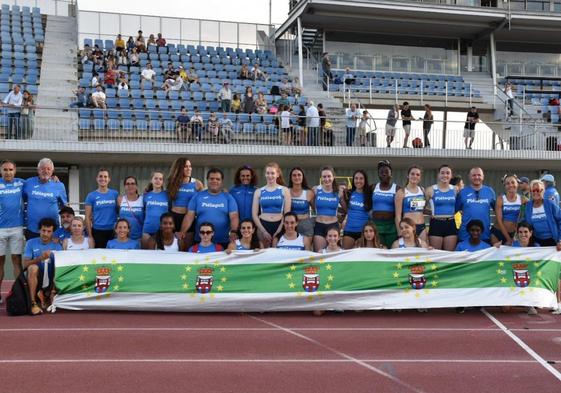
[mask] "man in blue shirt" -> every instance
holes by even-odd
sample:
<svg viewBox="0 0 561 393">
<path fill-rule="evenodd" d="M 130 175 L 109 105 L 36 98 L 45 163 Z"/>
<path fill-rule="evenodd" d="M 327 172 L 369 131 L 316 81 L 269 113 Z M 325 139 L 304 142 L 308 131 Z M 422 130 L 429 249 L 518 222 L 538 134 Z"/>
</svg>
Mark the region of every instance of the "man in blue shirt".
<svg viewBox="0 0 561 393">
<path fill-rule="evenodd" d="M 53 296 L 54 280 L 54 261 L 51 257 L 51 251 L 63 250 L 60 244 L 53 241 L 53 234 L 57 223 L 51 218 L 42 218 L 39 223 L 39 237 L 28 240 L 25 248 L 23 268 L 27 268 L 27 278 L 32 306 L 30 311 L 34 316 L 42 313 L 47 304 L 46 298 L 50 302 Z M 41 308 L 37 303 L 38 296 L 41 303 Z"/>
<path fill-rule="evenodd" d="M 8 160 L 1 163 L 0 196 L 0 288 L 3 280 L 5 259 L 8 250 L 10 251 L 14 274 L 17 278 L 21 271 L 21 256 L 23 249 L 24 238 L 23 235 L 23 202 L 22 198 L 24 179 L 15 178 L 16 170 L 16 166 L 14 162 Z M 0 305 L 3 299 L 0 296 Z"/>
<path fill-rule="evenodd" d="M 484 174 L 482 169 L 478 167 L 474 167 L 470 171 L 469 175 L 471 184 L 462 189 L 458 194 L 456 198 L 456 212 L 462 211 L 462 223 L 458 235 L 460 242 L 468 239 L 469 235 L 467 229 L 467 223 L 475 219 L 481 220 L 483 224 L 483 232 L 481 238 L 484 241 L 489 242 L 490 238 L 490 228 L 491 224 L 490 215 L 491 210 L 495 209 L 496 196 L 493 189 L 483 184 L 484 178 Z"/>
<path fill-rule="evenodd" d="M 75 216 L 75 212 L 73 208 L 69 206 L 63 206 L 59 212 L 60 218 L 60 222 L 61 226 L 55 231 L 53 236 L 55 240 L 62 244 L 65 239 L 71 237 L 71 230 L 70 226 L 72 221 Z"/>
<path fill-rule="evenodd" d="M 196 242 L 200 241 L 199 231 L 201 223 L 207 222 L 212 224 L 216 230 L 212 242 L 221 244 L 224 249 L 227 247 L 231 238 L 236 236 L 239 221 L 238 208 L 236 202 L 232 196 L 223 190 L 223 175 L 222 171 L 216 168 L 211 168 L 207 174 L 207 179 L 208 189 L 197 193 L 189 202 L 188 211 L 184 218 L 181 230 L 182 233 L 186 233 L 196 218 Z"/>
<path fill-rule="evenodd" d="M 50 217 L 55 221 L 56 225 L 55 231 L 58 227 L 58 216 L 60 207 L 68 204 L 68 200 L 65 187 L 63 183 L 53 180 L 54 164 L 49 158 L 42 158 L 38 164 L 38 176 L 30 178 L 26 181 L 23 191 L 23 196 L 27 209 L 27 228 L 25 232 L 26 239 L 34 238 L 39 236 L 39 228 L 38 223 L 43 218 Z"/>
<path fill-rule="evenodd" d="M 544 174 L 540 180 L 544 183 L 545 186 L 544 199 L 549 199 L 555 201 L 558 206 L 560 202 L 560 196 L 558 192 L 555 187 L 555 180 L 553 175 L 549 174 Z"/>
</svg>

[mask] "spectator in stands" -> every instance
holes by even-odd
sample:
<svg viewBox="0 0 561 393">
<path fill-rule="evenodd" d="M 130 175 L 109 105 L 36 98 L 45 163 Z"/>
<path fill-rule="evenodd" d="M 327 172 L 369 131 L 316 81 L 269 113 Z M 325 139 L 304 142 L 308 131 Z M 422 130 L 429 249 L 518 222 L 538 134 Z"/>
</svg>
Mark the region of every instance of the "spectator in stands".
<svg viewBox="0 0 561 393">
<path fill-rule="evenodd" d="M 217 112 L 211 111 L 209 117 L 207 124 L 207 129 L 213 142 L 216 143 L 218 142 L 219 131 L 220 125 L 219 127 L 219 122 L 216 113 Z"/>
<path fill-rule="evenodd" d="M 27 89 L 23 93 L 23 99 L 21 113 L 21 121 L 22 135 L 24 139 L 28 139 L 32 137 L 33 129 L 33 116 L 35 107 L 31 93 Z"/>
<path fill-rule="evenodd" d="M 248 64 L 243 64 L 238 75 L 238 79 L 247 80 L 245 79 L 250 79 L 250 71 L 247 65 Z"/>
<path fill-rule="evenodd" d="M 107 88 L 111 88 L 115 87 L 117 78 L 117 74 L 116 70 L 112 68 L 108 68 L 106 73 L 105 74 L 104 81 L 105 85 Z"/>
<path fill-rule="evenodd" d="M 252 88 L 251 86 L 247 86 L 246 89 L 244 96 L 244 99 L 242 103 L 242 109 L 244 113 L 246 113 L 250 114 L 255 113 L 256 109 L 256 105 Z"/>
<path fill-rule="evenodd" d="M 118 86 L 118 90 L 129 90 L 129 87 L 128 82 L 126 78 L 119 78 Z"/>
<path fill-rule="evenodd" d="M 358 128 L 359 134 L 359 143 L 362 147 L 366 146 L 367 140 L 367 130 L 370 129 L 372 119 L 367 110 L 363 110 L 362 115 L 360 119 Z"/>
<path fill-rule="evenodd" d="M 77 90 L 73 91 L 73 92 L 76 97 L 76 101 L 72 102 L 70 105 L 71 108 L 83 108 L 87 106 L 87 98 L 84 87 L 79 87 Z"/>
<path fill-rule="evenodd" d="M 178 136 L 179 142 L 187 142 L 191 136 L 189 128 L 190 119 L 187 112 L 186 107 L 182 105 L 180 114 L 176 117 L 176 131 Z"/>
<path fill-rule="evenodd" d="M 390 148 L 395 136 L 395 128 L 397 121 L 399 117 L 399 113 L 400 107 L 396 103 L 389 111 L 387 117 L 385 129 L 385 133 L 386 137 L 387 147 Z"/>
<path fill-rule="evenodd" d="M 558 192 L 555 187 L 555 180 L 553 175 L 551 174 L 545 174 L 540 179 L 543 183 L 545 187 L 544 198 L 544 199 L 548 199 L 554 201 L 558 206 L 560 202 L 560 197 Z"/>
<path fill-rule="evenodd" d="M 343 76 L 343 80 L 346 85 L 350 85 L 355 83 L 355 79 L 356 80 L 349 67 L 346 67 L 345 72 Z"/>
<path fill-rule="evenodd" d="M 144 89 L 144 81 L 153 82 L 156 74 L 154 70 L 151 63 L 147 63 L 145 68 L 142 71 L 140 77 L 140 83 L 141 89 Z"/>
<path fill-rule="evenodd" d="M 94 87 L 95 88 L 99 83 L 100 85 L 99 77 L 98 73 L 94 71 L 92 74 L 92 77 L 90 83 L 90 87 Z"/>
<path fill-rule="evenodd" d="M 224 143 L 228 143 L 231 141 L 231 137 L 233 130 L 234 125 L 233 124 L 232 120 L 228 117 L 228 113 L 227 112 L 223 112 L 223 114 L 218 121 L 219 121 L 220 133 Z"/>
<path fill-rule="evenodd" d="M 292 92 L 292 86 L 290 82 L 289 83 L 288 78 L 283 78 L 281 83 L 279 87 L 281 95 L 282 93 L 286 93 L 288 95 L 290 95 Z"/>
<path fill-rule="evenodd" d="M 199 77 L 194 68 L 195 67 L 191 67 L 188 74 L 188 81 L 190 84 L 195 83 L 200 84 L 199 79 Z"/>
<path fill-rule="evenodd" d="M 225 81 L 223 84 L 223 86 L 220 90 L 218 96 L 219 101 L 220 99 L 221 108 L 223 112 L 230 112 L 231 108 L 232 95 L 232 91 L 229 86 L 229 82 Z"/>
<path fill-rule="evenodd" d="M 138 52 L 146 52 L 146 44 L 145 40 L 143 36 L 143 32 L 140 30 L 139 30 L 135 41 L 135 45 Z"/>
<path fill-rule="evenodd" d="M 431 130 L 434 120 L 434 118 L 432 112 L 432 108 L 430 104 L 426 104 L 424 105 L 425 111 L 423 118 L 423 127 L 424 143 L 424 147 L 426 148 L 430 148 L 430 141 L 428 137 L 429 134 Z"/>
<path fill-rule="evenodd" d="M 199 109 L 195 109 L 194 115 L 191 117 L 190 122 L 192 133 L 195 139 L 199 142 L 202 140 L 203 136 L 204 124 L 204 120 Z"/>
<path fill-rule="evenodd" d="M 106 108 L 106 96 L 102 87 L 99 83 L 96 87 L 96 91 L 92 94 L 92 101 L 95 108 L 107 109 Z"/>
<path fill-rule="evenodd" d="M 172 62 L 168 62 L 167 67 L 167 68 L 164 73 L 164 77 L 166 80 L 171 79 L 175 80 L 175 76 L 179 74 L 179 72 L 174 69 L 173 64 Z"/>
<path fill-rule="evenodd" d="M 322 55 L 322 63 L 323 85 L 323 91 L 327 91 L 329 83 L 331 83 L 332 78 L 331 69 L 331 62 L 328 55 L 328 52 L 324 52 Z"/>
<path fill-rule="evenodd" d="M 504 92 L 507 97 L 508 111 L 507 116 L 510 117 L 514 114 L 513 108 L 514 100 L 514 96 L 512 90 L 512 86 L 510 82 L 506 82 Z"/>
<path fill-rule="evenodd" d="M 136 47 L 132 48 L 129 54 L 128 61 L 131 67 L 132 66 L 138 66 L 140 62 L 140 57 L 139 59 L 138 51 Z"/>
<path fill-rule="evenodd" d="M 182 65 L 179 65 L 178 70 L 177 69 L 178 74 L 183 80 L 185 82 L 189 81 L 188 80 L 188 74 L 187 72 Z"/>
<path fill-rule="evenodd" d="M 318 110 L 315 106 L 313 101 L 309 101 L 307 111 L 306 109 L 307 129 L 307 144 L 310 146 L 317 146 L 319 141 L 320 119 Z"/>
<path fill-rule="evenodd" d="M 466 149 L 471 149 L 474 141 L 475 133 L 475 127 L 479 120 L 479 115 L 475 106 L 472 106 L 470 110 L 467 114 L 466 122 L 464 128 L 464 140 Z"/>
<path fill-rule="evenodd" d="M 53 179 L 54 167 L 52 160 L 44 158 L 39 161 L 37 168 L 38 176 L 29 178 L 25 183 L 23 190 L 23 197 L 26 204 L 27 227 L 25 233 L 27 239 L 38 237 L 40 228 L 38 224 L 41 219 L 47 217 L 58 223 L 59 209 L 68 203 L 65 185 L 57 180 Z M 58 224 L 55 227 L 57 230 Z"/>
<path fill-rule="evenodd" d="M 298 77 L 295 77 L 291 85 L 292 85 L 292 90 L 291 94 L 298 98 L 301 94 L 301 90 L 300 81 Z"/>
<path fill-rule="evenodd" d="M 170 90 L 173 91 L 180 91 L 182 88 L 184 83 L 182 78 L 178 75 L 177 75 L 172 78 L 174 79 L 167 79 L 162 87 L 166 92 Z"/>
<path fill-rule="evenodd" d="M 291 145 L 293 142 L 293 136 L 291 124 L 291 114 L 287 105 L 279 105 L 279 115 L 280 125 L 282 136 L 282 141 L 283 145 Z"/>
<path fill-rule="evenodd" d="M 257 81 L 258 80 L 267 81 L 268 78 L 266 73 L 260 69 L 260 67 L 258 63 L 255 63 L 252 68 L 251 71 L 251 75 L 253 80 Z"/>
<path fill-rule="evenodd" d="M 267 101 L 265 98 L 264 94 L 260 91 L 256 100 L 256 109 L 258 114 L 265 114 L 268 112 L 268 108 Z"/>
<path fill-rule="evenodd" d="M 27 279 L 31 303 L 31 311 L 32 315 L 37 315 L 42 314 L 54 297 L 54 261 L 51 257 L 51 251 L 62 251 L 62 245 L 53 241 L 53 234 L 56 228 L 56 222 L 51 218 L 42 218 L 39 223 L 39 233 L 37 237 L 28 241 L 25 247 L 23 267 L 27 270 Z M 40 306 L 37 302 L 39 298 Z"/>
<path fill-rule="evenodd" d="M 326 113 L 322 103 L 319 103 L 317 106 L 320 119 L 320 135 L 321 139 L 320 144 L 323 146 L 333 146 L 333 132 L 330 121 L 328 122 Z"/>
<path fill-rule="evenodd" d="M 403 105 L 401 112 L 402 123 L 405 136 L 404 137 L 403 148 L 407 148 L 408 146 L 407 145 L 411 130 L 411 122 L 413 118 L 408 102 L 404 102 Z"/>
<path fill-rule="evenodd" d="M 103 51 L 98 47 L 100 46 L 96 44 L 93 49 L 92 52 L 92 59 L 94 63 L 98 63 L 99 61 L 103 59 Z"/>
<path fill-rule="evenodd" d="M 20 90 L 20 86 L 15 83 L 12 89 L 4 99 L 3 103 L 7 108 L 8 122 L 8 126 L 7 139 L 20 139 L 21 137 L 20 122 L 21 110 L 23 103 L 23 95 Z"/>
<path fill-rule="evenodd" d="M 157 36 L 158 37 L 156 41 L 156 45 L 160 47 L 165 47 L 166 45 L 166 40 L 163 38 L 161 33 L 158 33 Z"/>
<path fill-rule="evenodd" d="M 301 145 L 305 145 L 307 132 L 306 124 L 307 122 L 306 113 L 306 109 L 304 105 L 299 105 L 297 113 L 295 111 L 297 117 L 296 122 L 296 131 L 295 133 L 297 136 L 295 144 Z"/>
<path fill-rule="evenodd" d="M 346 146 L 352 146 L 354 142 L 356 131 L 357 126 L 357 122 L 360 117 L 359 110 L 358 112 L 356 104 L 351 104 L 351 107 L 346 110 Z"/>
<path fill-rule="evenodd" d="M 286 92 L 282 92 L 284 93 L 281 93 L 281 97 L 276 101 L 276 103 L 279 107 L 282 105 L 286 106 L 290 108 L 290 102 L 288 98 L 288 96 Z"/>
<path fill-rule="evenodd" d="M 147 42 L 147 46 L 151 46 L 152 45 L 156 46 L 157 44 L 156 45 L 156 40 L 154 34 L 150 34 L 148 39 Z"/>
<path fill-rule="evenodd" d="M 235 113 L 237 114 L 240 112 L 241 108 L 241 101 L 238 94 L 234 94 L 232 98 L 230 110 Z"/>
<path fill-rule="evenodd" d="M 122 34 L 118 34 L 116 39 L 115 42 L 115 47 L 116 51 L 125 51 L 126 49 L 126 44 L 124 40 L 121 35 Z"/>
<path fill-rule="evenodd" d="M 129 36 L 129 38 L 126 44 L 126 49 L 129 54 L 132 50 L 132 49 L 136 48 L 136 46 L 134 38 L 131 36 Z"/>
</svg>

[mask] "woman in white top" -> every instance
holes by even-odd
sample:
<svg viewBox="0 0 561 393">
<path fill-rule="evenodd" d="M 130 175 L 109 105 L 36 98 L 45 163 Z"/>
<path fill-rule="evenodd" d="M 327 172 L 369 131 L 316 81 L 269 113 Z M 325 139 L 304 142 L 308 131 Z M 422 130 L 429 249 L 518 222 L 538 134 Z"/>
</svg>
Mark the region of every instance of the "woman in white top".
<svg viewBox="0 0 561 393">
<path fill-rule="evenodd" d="M 327 240 L 327 245 L 322 251 L 322 253 L 326 253 L 337 252 L 342 250 L 340 246 L 340 236 L 339 229 L 335 227 L 334 227 L 327 229 L 326 242 Z"/>
<path fill-rule="evenodd" d="M 84 221 L 82 217 L 74 217 L 71 222 L 71 236 L 63 241 L 63 250 L 84 250 L 94 248 L 94 242 L 92 238 L 84 236 L 84 230 L 85 226 Z"/>
<path fill-rule="evenodd" d="M 151 250 L 162 250 L 166 252 L 174 252 L 185 251 L 187 250 L 184 239 L 178 239 L 175 233 L 174 217 L 170 212 L 162 214 L 160 221 L 160 226 L 158 230 L 146 243 L 146 249 Z"/>
<path fill-rule="evenodd" d="M 421 239 L 418 236 L 415 230 L 415 222 L 410 218 L 403 218 L 399 224 L 399 229 L 400 237 L 392 244 L 392 248 L 428 248 L 426 242 Z"/>
<path fill-rule="evenodd" d="M 230 254 L 234 251 L 256 251 L 264 247 L 259 240 L 256 233 L 256 229 L 255 225 L 252 220 L 246 219 L 241 222 L 239 228 L 238 239 L 230 242 L 228 247 L 226 253 Z"/>
<path fill-rule="evenodd" d="M 283 223 L 283 230 L 273 239 L 273 247 L 282 249 L 293 250 L 311 250 L 311 238 L 300 235 L 297 231 L 298 218 L 296 214 L 289 212 L 284 214 Z"/>
<path fill-rule="evenodd" d="M 424 189 L 420 185 L 422 172 L 418 166 L 414 165 L 409 168 L 407 178 L 407 183 L 405 187 L 396 191 L 395 202 L 395 222 L 396 228 L 399 233 L 401 218 L 411 218 L 415 224 L 416 235 L 426 240 L 424 213 L 426 202 L 424 193 Z"/>
<path fill-rule="evenodd" d="M 289 191 L 285 184 L 280 167 L 277 163 L 268 163 L 265 168 L 265 177 L 268 184 L 256 190 L 253 197 L 252 210 L 252 218 L 257 227 L 258 236 L 263 243 L 265 248 L 271 247 L 273 237 L 281 230 L 283 214 L 291 211 L 291 196 Z"/>
<path fill-rule="evenodd" d="M 290 120 L 291 120 L 291 113 L 287 105 L 281 105 L 279 109 L 279 115 L 282 134 L 282 141 L 283 145 L 292 145 L 292 132 Z"/>
</svg>

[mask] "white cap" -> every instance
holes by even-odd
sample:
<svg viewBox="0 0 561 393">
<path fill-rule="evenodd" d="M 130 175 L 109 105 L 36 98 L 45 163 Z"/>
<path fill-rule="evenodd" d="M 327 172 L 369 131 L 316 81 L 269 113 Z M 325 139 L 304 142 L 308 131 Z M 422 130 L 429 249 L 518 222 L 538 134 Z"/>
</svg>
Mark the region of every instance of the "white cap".
<svg viewBox="0 0 561 393">
<path fill-rule="evenodd" d="M 540 180 L 550 182 L 552 183 L 555 182 L 553 175 L 549 174 L 545 174 L 545 176 L 544 174 Z"/>
</svg>

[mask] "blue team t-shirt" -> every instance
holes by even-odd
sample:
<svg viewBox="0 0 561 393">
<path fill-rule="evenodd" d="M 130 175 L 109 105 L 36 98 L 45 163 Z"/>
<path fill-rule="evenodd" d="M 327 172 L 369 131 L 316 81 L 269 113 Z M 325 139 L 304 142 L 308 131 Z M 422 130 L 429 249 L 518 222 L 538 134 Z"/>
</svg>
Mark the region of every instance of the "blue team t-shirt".
<svg viewBox="0 0 561 393">
<path fill-rule="evenodd" d="M 469 235 L 466 226 L 472 220 L 477 219 L 482 221 L 484 225 L 484 229 L 482 234 L 481 239 L 485 241 L 490 239 L 490 227 L 491 223 L 490 216 L 490 210 L 495 208 L 496 196 L 494 190 L 488 186 L 484 186 L 478 191 L 474 190 L 470 185 L 461 190 L 456 197 L 456 211 L 462 211 L 462 223 L 458 235 L 460 242 L 469 239 Z"/>
<path fill-rule="evenodd" d="M 240 222 L 247 219 L 252 220 L 252 206 L 254 193 L 258 189 L 254 186 L 250 185 L 239 185 L 231 188 L 229 192 L 235 200 L 237 204 Z"/>
<path fill-rule="evenodd" d="M 223 251 L 222 247 L 219 245 L 212 243 L 211 244 L 207 246 L 202 246 L 199 242 L 199 244 L 192 246 L 188 249 L 188 252 L 195 253 L 209 253 Z"/>
<path fill-rule="evenodd" d="M 23 189 L 25 182 L 25 180 L 18 178 L 14 178 L 11 182 L 6 182 L 4 179 L 0 178 L 0 228 L 10 228 L 23 226 Z"/>
<path fill-rule="evenodd" d="M 468 239 L 457 244 L 455 251 L 469 251 L 471 252 L 486 249 L 492 247 L 487 243 L 481 240 L 478 245 L 474 245 L 470 243 L 469 239 Z"/>
<path fill-rule="evenodd" d="M 23 195 L 24 199 L 27 203 L 27 229 L 34 233 L 38 233 L 40 229 L 38 225 L 40 220 L 44 218 L 52 218 L 58 225 L 59 221 L 59 208 L 68 203 L 67 193 L 63 183 L 50 180 L 42 184 L 38 177 L 33 177 L 26 180 L 23 190 Z"/>
<path fill-rule="evenodd" d="M 230 213 L 237 212 L 238 208 L 235 200 L 228 192 L 221 192 L 218 194 L 211 194 L 207 189 L 196 194 L 190 201 L 188 209 L 195 212 L 196 220 L 196 240 L 200 241 L 199 232 L 200 223 L 208 222 L 214 224 L 215 232 L 213 241 L 219 243 L 225 243 L 229 241 L 230 219 Z"/>
<path fill-rule="evenodd" d="M 105 193 L 100 192 L 97 190 L 89 193 L 86 198 L 85 202 L 86 206 L 92 206 L 92 214 L 93 228 L 99 230 L 112 230 L 117 220 L 117 205 L 118 191 L 109 188 Z"/>
<path fill-rule="evenodd" d="M 43 243 L 40 238 L 34 238 L 27 241 L 24 252 L 24 259 L 34 259 L 40 256 L 43 252 L 47 250 L 52 251 L 59 251 L 63 249 L 61 244 L 53 241 L 47 243 Z M 38 267 L 42 272 L 44 269 L 44 263 L 37 263 Z M 49 268 L 49 271 L 52 276 L 54 270 Z M 48 263 L 53 263 L 50 259 Z"/>
<path fill-rule="evenodd" d="M 59 240 L 62 245 L 63 240 L 64 240 L 71 237 L 71 233 L 70 230 L 66 230 L 65 228 L 61 227 L 54 232 L 53 237 L 54 238 L 59 239 Z"/>
<path fill-rule="evenodd" d="M 197 192 L 196 187 L 197 184 L 195 179 L 191 179 L 191 181 L 186 183 L 182 183 L 177 193 L 175 201 L 172 203 L 174 207 L 180 207 L 187 208 L 190 200 Z M 179 228 L 176 229 L 179 230 Z"/>
<path fill-rule="evenodd" d="M 346 224 L 343 231 L 350 232 L 361 232 L 364 226 L 368 221 L 369 216 L 369 212 L 364 208 L 365 200 L 365 194 L 354 191 L 349 198 L 347 218 Z"/>
<path fill-rule="evenodd" d="M 157 193 L 153 191 L 151 191 L 143 195 L 143 201 L 145 212 L 145 217 L 143 225 L 143 233 L 147 233 L 153 235 L 159 228 L 160 219 L 161 215 L 169 211 L 169 199 L 166 191 L 161 191 Z M 180 228 L 176 228 L 176 230 L 180 230 Z"/>
<path fill-rule="evenodd" d="M 108 241 L 106 249 L 114 249 L 129 250 L 140 249 L 140 242 L 141 241 L 137 240 L 130 239 L 125 242 L 120 241 L 116 239 L 113 239 Z"/>
</svg>

